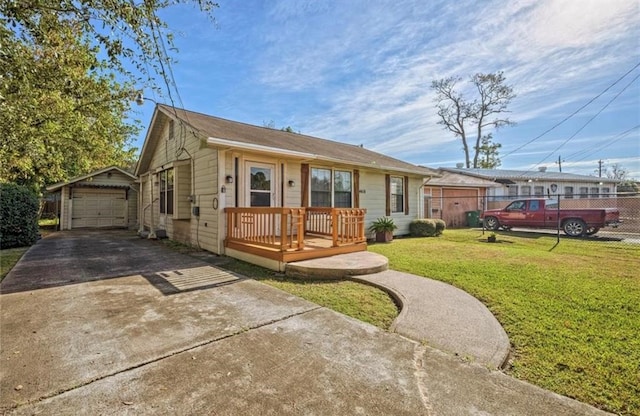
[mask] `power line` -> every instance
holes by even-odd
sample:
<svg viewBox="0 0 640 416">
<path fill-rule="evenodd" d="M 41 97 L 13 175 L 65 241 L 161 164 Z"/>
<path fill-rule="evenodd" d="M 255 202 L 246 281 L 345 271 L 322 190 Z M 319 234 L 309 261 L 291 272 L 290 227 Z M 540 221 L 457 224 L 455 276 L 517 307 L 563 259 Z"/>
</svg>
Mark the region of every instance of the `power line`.
<svg viewBox="0 0 640 416">
<path fill-rule="evenodd" d="M 518 151 L 541 138 L 567 121 L 577 114 L 601 96 L 623 79 L 637 68 L 640 66 L 640 61 L 632 68 L 610 85 L 601 92 L 571 114 L 542 133 L 524 144 L 509 152 L 500 157 L 503 159 Z"/>
<path fill-rule="evenodd" d="M 595 114 L 586 122 L 572 135 L 564 141 L 551 152 L 536 164 L 535 166 L 539 165 L 561 148 L 576 136 L 614 101 L 629 87 L 639 78 L 640 78 L 640 74 L 639 74 L 634 78 L 619 92 L 610 100 Z"/>
<path fill-rule="evenodd" d="M 634 130 L 640 128 L 640 124 L 624 131 L 613 137 L 611 141 L 606 141 L 601 145 L 597 147 L 593 148 L 585 149 L 581 150 L 570 155 L 567 157 L 576 157 L 580 155 L 583 156 L 573 162 L 578 162 L 584 160 L 594 154 L 600 151 L 605 148 L 610 146 L 626 137 Z"/>
</svg>

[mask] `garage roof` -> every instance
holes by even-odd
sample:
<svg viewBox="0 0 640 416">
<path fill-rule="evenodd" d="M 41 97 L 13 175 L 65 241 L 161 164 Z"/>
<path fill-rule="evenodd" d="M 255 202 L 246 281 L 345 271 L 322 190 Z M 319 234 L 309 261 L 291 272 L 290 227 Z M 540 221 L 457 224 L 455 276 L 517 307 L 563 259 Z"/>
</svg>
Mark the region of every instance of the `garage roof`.
<svg viewBox="0 0 640 416">
<path fill-rule="evenodd" d="M 91 173 L 73 178 L 65 182 L 61 182 L 47 187 L 47 191 L 52 192 L 58 191 L 65 186 L 72 185 L 86 180 L 95 176 L 96 176 L 114 171 L 118 172 L 128 177 L 133 181 L 136 181 L 136 176 L 118 167 L 114 166 L 111 166 L 106 168 L 92 172 Z M 119 187 L 114 185 L 115 186 L 107 186 L 110 187 Z M 108 187 L 103 185 L 102 185 L 102 187 Z M 100 187 L 98 184 L 96 187 Z"/>
</svg>

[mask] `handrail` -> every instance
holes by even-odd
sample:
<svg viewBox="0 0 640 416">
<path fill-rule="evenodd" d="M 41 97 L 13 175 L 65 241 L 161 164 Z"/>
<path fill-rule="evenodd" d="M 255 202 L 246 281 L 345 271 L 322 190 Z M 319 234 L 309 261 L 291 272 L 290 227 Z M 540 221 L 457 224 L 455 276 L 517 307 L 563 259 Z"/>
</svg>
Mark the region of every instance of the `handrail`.
<svg viewBox="0 0 640 416">
<path fill-rule="evenodd" d="M 300 250 L 304 249 L 304 226 L 303 222 L 304 214 L 304 208 L 258 207 L 234 208 L 229 206 L 225 210 L 227 222 L 226 239 L 234 242 L 259 246 L 284 251 L 291 249 Z"/>
<path fill-rule="evenodd" d="M 258 246 L 280 251 L 297 250 L 304 250 L 304 236 L 309 234 L 332 238 L 332 247 L 355 244 L 366 242 L 364 223 L 366 209 L 348 208 L 312 207 L 304 208 L 270 207 L 226 207 L 225 211 L 227 220 L 226 241 Z"/>
<path fill-rule="evenodd" d="M 366 213 L 366 209 L 354 208 L 311 207 L 307 209 L 305 234 L 312 234 L 324 236 L 330 236 L 334 247 L 351 244 L 366 242 L 364 223 Z"/>
</svg>

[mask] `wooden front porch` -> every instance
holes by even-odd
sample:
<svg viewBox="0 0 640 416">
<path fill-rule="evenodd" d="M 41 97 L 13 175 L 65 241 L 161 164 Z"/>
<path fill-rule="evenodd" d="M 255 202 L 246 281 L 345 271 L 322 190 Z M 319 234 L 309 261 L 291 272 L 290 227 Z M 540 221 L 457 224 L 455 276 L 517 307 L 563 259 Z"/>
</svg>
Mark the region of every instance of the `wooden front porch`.
<svg viewBox="0 0 640 416">
<path fill-rule="evenodd" d="M 244 208 L 225 208 L 226 220 L 226 230 L 225 247 L 231 249 L 284 263 L 367 250 L 364 222 L 366 210 L 353 208 L 297 208 L 275 207 L 246 207 Z"/>
</svg>

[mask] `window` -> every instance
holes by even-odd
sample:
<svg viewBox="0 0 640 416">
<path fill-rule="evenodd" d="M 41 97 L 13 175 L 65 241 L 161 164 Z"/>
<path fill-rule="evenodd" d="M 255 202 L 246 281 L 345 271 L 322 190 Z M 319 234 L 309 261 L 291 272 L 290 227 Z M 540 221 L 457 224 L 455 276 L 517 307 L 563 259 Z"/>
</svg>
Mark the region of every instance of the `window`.
<svg viewBox="0 0 640 416">
<path fill-rule="evenodd" d="M 597 198 L 599 195 L 599 188 L 597 187 L 591 187 L 590 190 L 590 196 L 593 198 Z"/>
<path fill-rule="evenodd" d="M 606 187 L 603 187 L 601 191 L 602 196 L 605 197 L 609 197 L 610 192 L 610 188 Z"/>
<path fill-rule="evenodd" d="M 540 201 L 536 200 L 533 200 L 529 201 L 529 210 L 532 211 L 538 211 L 540 208 Z"/>
<path fill-rule="evenodd" d="M 160 201 L 159 199 L 160 207 L 160 213 L 165 214 L 173 214 L 173 203 L 174 181 L 174 173 L 173 169 L 168 169 L 160 172 Z"/>
<path fill-rule="evenodd" d="M 311 168 L 311 207 L 333 207 L 348 208 L 352 207 L 352 191 L 353 187 L 352 178 L 352 172 L 348 171 L 342 171 L 320 168 Z"/>
<path fill-rule="evenodd" d="M 391 212 L 394 213 L 400 212 L 404 212 L 404 178 L 402 177 L 391 176 L 390 181 L 390 198 Z"/>
<path fill-rule="evenodd" d="M 174 120 L 170 120 L 169 122 L 168 129 L 168 140 L 172 140 L 175 138 L 174 133 Z"/>
<path fill-rule="evenodd" d="M 542 186 L 535 186 L 534 189 L 534 195 L 537 196 L 544 196 L 544 187 Z"/>
<path fill-rule="evenodd" d="M 588 187 L 579 187 L 579 197 L 583 199 L 586 198 L 588 198 Z"/>
<path fill-rule="evenodd" d="M 335 171 L 334 176 L 334 207 L 345 208 L 351 208 L 352 204 L 352 176 L 351 172 L 345 171 Z"/>
<path fill-rule="evenodd" d="M 573 199 L 573 187 L 571 186 L 565 186 L 564 188 L 565 194 L 565 198 L 568 199 Z"/>
<path fill-rule="evenodd" d="M 517 185 L 512 185 L 508 187 L 508 195 L 510 199 L 514 199 L 517 198 L 518 194 L 518 189 Z"/>
<path fill-rule="evenodd" d="M 531 196 L 531 186 L 522 186 L 521 189 L 521 194 L 523 197 L 527 197 Z"/>
</svg>

